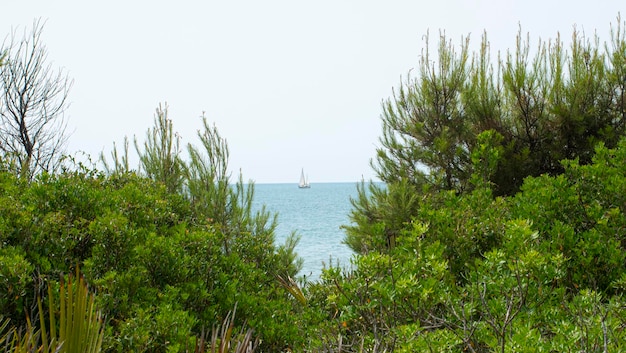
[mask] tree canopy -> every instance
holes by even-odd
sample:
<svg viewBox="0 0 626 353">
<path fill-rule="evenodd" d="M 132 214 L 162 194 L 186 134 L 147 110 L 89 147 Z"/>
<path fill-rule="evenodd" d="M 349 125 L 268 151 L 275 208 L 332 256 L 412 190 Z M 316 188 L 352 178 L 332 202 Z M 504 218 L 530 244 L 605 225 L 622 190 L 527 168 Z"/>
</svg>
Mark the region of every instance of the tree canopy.
<svg viewBox="0 0 626 353">
<path fill-rule="evenodd" d="M 576 29 L 572 34 L 571 43 L 567 49 L 560 37 L 534 45 L 520 30 L 513 49 L 492 60 L 487 34 L 483 35 L 478 52 L 470 53 L 468 37 L 456 48 L 444 33 L 440 34 L 436 55 L 432 55 L 427 35 L 416 75 L 408 77 L 383 105 L 383 132 L 373 165 L 379 179 L 390 184 L 404 179 L 419 189 L 423 187 L 461 192 L 472 188 L 470 178 L 474 170 L 471 154 L 478 144 L 477 138 L 483 131 L 492 130 L 497 133 L 502 154 L 489 177 L 496 195 L 510 195 L 518 191 L 525 176 L 556 175 L 563 171 L 561 160 L 578 158 L 581 163 L 590 163 L 596 143 L 601 141 L 608 147 L 615 147 L 625 131 L 626 101 L 623 96 L 626 89 L 626 34 L 619 17 L 618 24 L 611 32 L 611 40 L 602 44 L 597 36 L 589 37 Z"/>
<path fill-rule="evenodd" d="M 487 34 L 483 35 L 478 52 L 469 53 L 469 39 L 463 40 L 457 49 L 444 34 L 440 35 L 437 55 L 433 57 L 429 50 L 429 38 L 425 38 L 425 48 L 419 62 L 419 73 L 402 83 L 390 99 L 384 101 L 382 114 L 383 130 L 376 156 L 371 163 L 378 176 L 386 185 L 383 190 L 376 190 L 376 185 L 360 187 L 359 197 L 354 201 L 353 224 L 347 228 L 347 242 L 356 252 L 362 252 L 372 224 L 385 220 L 387 242 L 397 235 L 402 223 L 415 216 L 417 200 L 425 195 L 448 190 L 461 194 L 470 191 L 481 183 L 487 183 L 495 196 L 514 195 L 528 176 L 559 175 L 564 169 L 561 160 L 577 160 L 582 164 L 590 163 L 599 142 L 612 149 L 626 133 L 626 27 L 618 16 L 618 25 L 612 28 L 610 41 L 601 44 L 597 35 L 591 38 L 574 29 L 570 46 L 566 49 L 561 38 L 540 42 L 533 51 L 529 37 L 519 32 L 513 50 L 509 50 L 494 63 L 491 58 Z"/>
</svg>

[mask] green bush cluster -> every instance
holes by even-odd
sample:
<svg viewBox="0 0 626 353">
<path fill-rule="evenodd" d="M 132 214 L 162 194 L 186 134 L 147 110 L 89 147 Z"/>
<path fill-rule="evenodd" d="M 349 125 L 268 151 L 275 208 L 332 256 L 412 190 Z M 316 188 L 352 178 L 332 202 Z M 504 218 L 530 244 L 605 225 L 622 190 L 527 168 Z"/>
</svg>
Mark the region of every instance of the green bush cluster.
<svg viewBox="0 0 626 353">
<path fill-rule="evenodd" d="M 309 305 L 321 309 L 326 315 L 324 344 L 352 352 L 362 351 L 501 352 L 624 351 L 625 334 L 626 222 L 626 169 L 625 108 L 626 36 L 622 22 L 612 29 L 611 41 L 604 44 L 575 31 L 568 52 L 560 38 L 540 44 L 532 57 L 528 39 L 518 36 L 516 48 L 492 64 L 485 35 L 479 52 L 470 56 L 468 40 L 458 50 L 442 35 L 435 60 L 425 48 L 417 76 L 405 82 L 383 106 L 383 133 L 373 166 L 384 185 L 360 183 L 351 214 L 352 224 L 346 226 L 346 243 L 357 253 L 351 270 L 325 269 L 320 283 L 308 287 Z"/>
<path fill-rule="evenodd" d="M 240 249 L 226 254 L 222 246 L 225 236 L 216 223 L 195 220 L 190 204 L 181 195 L 169 193 L 164 185 L 133 174 L 105 176 L 100 174 L 78 173 L 42 176 L 29 184 L 24 184 L 10 174 L 3 172 L 0 199 L 0 288 L 0 311 L 16 325 L 25 325 L 26 315 L 36 315 L 36 292 L 45 297 L 45 282 L 57 282 L 59 277 L 81 265 L 87 281 L 97 293 L 97 303 L 107 317 L 108 329 L 104 344 L 107 351 L 179 351 L 192 341 L 202 330 L 222 321 L 237 302 L 239 322 L 247 321 L 259 334 L 265 347 L 280 349 L 298 339 L 289 321 L 290 300 L 270 273 L 287 273 L 277 248 L 273 243 L 247 248 L 256 241 L 254 234 L 243 232 L 233 239 L 233 248 Z"/>
<path fill-rule="evenodd" d="M 614 150 L 598 145 L 591 164 L 583 165 L 576 160 L 563 162 L 564 173 L 557 176 L 528 177 L 515 196 L 494 197 L 488 183 L 477 187 L 469 193 L 441 192 L 422 197 L 414 213 L 397 232 L 392 245 L 384 244 L 353 258 L 353 271 L 340 271 L 334 267 L 323 272 L 322 283 L 310 289 L 317 291 L 317 305 L 325 309 L 336 325 L 344 327 L 344 342 L 364 343 L 367 350 L 409 352 L 421 351 L 454 352 L 488 352 L 621 351 L 625 349 L 626 291 L 626 138 Z M 380 235 L 373 239 L 382 239 L 387 225 L 381 222 L 375 229 Z M 389 185 L 386 190 L 390 198 L 394 198 L 394 185 Z"/>
<path fill-rule="evenodd" d="M 107 332 L 103 344 L 106 351 L 169 352 L 187 350 L 203 330 L 223 321 L 232 308 L 237 306 L 239 327 L 245 320 L 257 333 L 261 348 L 268 351 L 280 350 L 302 340 L 299 328 L 289 323 L 293 303 L 275 275 L 295 276 L 302 263 L 294 252 L 298 237 L 294 234 L 285 245 L 275 245 L 276 217 L 264 210 L 252 213 L 254 184 L 244 184 L 241 178 L 233 185 L 226 171 L 228 156 L 227 146 L 214 127 L 205 126 L 205 132 L 199 133 L 204 149 L 189 148 L 193 156 L 189 163 L 183 163 L 173 145 L 174 135 L 165 110 L 160 107 L 143 151 L 136 144 L 141 163 L 139 173 L 132 172 L 119 158 L 114 161 L 115 167 L 106 174 L 77 165 L 57 174 L 42 174 L 30 182 L 19 178 L 8 165 L 0 174 L 0 268 L 2 290 L 0 309 L 17 326 L 27 326 L 26 320 L 37 313 L 36 299 L 45 295 L 45 283 L 55 283 L 66 273 L 71 273 L 78 265 L 82 268 L 86 279 L 97 293 L 97 303 L 107 317 Z M 157 171 L 166 166 L 175 166 L 162 173 Z"/>
</svg>

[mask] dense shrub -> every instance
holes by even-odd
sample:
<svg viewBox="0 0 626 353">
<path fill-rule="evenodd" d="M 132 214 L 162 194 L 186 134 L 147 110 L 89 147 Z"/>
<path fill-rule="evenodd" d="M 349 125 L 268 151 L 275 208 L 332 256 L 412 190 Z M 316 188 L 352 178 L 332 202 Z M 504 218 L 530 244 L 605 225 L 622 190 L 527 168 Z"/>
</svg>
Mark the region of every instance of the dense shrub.
<svg viewBox="0 0 626 353">
<path fill-rule="evenodd" d="M 226 254 L 223 247 L 225 237 L 218 224 L 194 216 L 189 204 L 182 195 L 169 193 L 163 185 L 133 174 L 105 176 L 95 173 L 77 173 L 42 176 L 29 184 L 14 184 L 15 179 L 3 172 L 0 214 L 1 239 L 0 248 L 0 309 L 16 325 L 25 324 L 26 314 L 35 315 L 36 292 L 45 297 L 44 282 L 56 282 L 62 273 L 71 273 L 76 266 L 81 266 L 86 279 L 97 292 L 97 300 L 108 319 L 108 333 L 103 344 L 108 351 L 164 351 L 181 349 L 205 328 L 222 321 L 230 310 L 238 303 L 238 323 L 246 321 L 259 333 L 264 349 L 280 349 L 299 340 L 297 330 L 289 324 L 291 305 L 287 295 L 272 274 L 279 273 L 295 275 L 293 265 L 284 263 L 284 255 L 273 242 L 273 238 L 247 232 L 231 236 L 234 250 Z"/>
<path fill-rule="evenodd" d="M 398 232 L 394 242 L 378 251 L 370 250 L 354 259 L 353 271 L 340 271 L 335 268 L 326 269 L 321 279 L 325 286 L 310 287 L 318 304 L 337 325 L 345 327 L 343 334 L 346 342 L 362 342 L 372 350 L 423 351 L 565 351 L 569 350 L 592 351 L 619 351 L 624 349 L 624 287 L 626 276 L 626 244 L 624 240 L 626 225 L 626 138 L 613 150 L 599 144 L 590 164 L 582 165 L 576 160 L 563 162 L 564 174 L 555 176 L 528 177 L 516 196 L 494 198 L 487 183 L 468 193 L 440 192 L 423 196 L 414 216 L 406 221 Z M 379 231 L 384 232 L 384 222 Z"/>
</svg>

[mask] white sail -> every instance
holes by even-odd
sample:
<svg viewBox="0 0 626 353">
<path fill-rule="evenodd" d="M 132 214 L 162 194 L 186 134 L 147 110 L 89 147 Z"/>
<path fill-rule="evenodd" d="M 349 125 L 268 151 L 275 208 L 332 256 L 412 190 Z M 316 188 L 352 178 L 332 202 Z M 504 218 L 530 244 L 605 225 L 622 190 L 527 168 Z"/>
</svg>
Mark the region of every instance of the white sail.
<svg viewBox="0 0 626 353">
<path fill-rule="evenodd" d="M 302 168 L 301 175 L 299 183 L 299 188 L 310 188 L 310 185 L 306 177 L 305 176 L 303 169 Z"/>
</svg>

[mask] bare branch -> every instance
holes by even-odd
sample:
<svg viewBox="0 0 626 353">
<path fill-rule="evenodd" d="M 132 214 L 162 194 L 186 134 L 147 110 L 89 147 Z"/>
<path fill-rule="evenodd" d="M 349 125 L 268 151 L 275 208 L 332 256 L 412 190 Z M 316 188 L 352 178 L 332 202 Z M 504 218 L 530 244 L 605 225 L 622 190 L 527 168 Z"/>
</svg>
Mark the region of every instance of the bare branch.
<svg viewBox="0 0 626 353">
<path fill-rule="evenodd" d="M 68 138 L 65 133 L 67 123 L 64 114 L 69 105 L 68 95 L 73 82 L 62 69 L 54 70 L 50 64 L 46 64 L 48 54 L 45 46 L 41 41 L 43 25 L 40 20 L 35 20 L 30 35 L 25 31 L 22 39 L 17 39 L 15 31 L 11 35 L 4 64 L 0 69 L 0 138 L 0 150 L 4 156 L 16 161 L 16 172 L 29 179 L 43 171 L 55 171 Z"/>
</svg>

